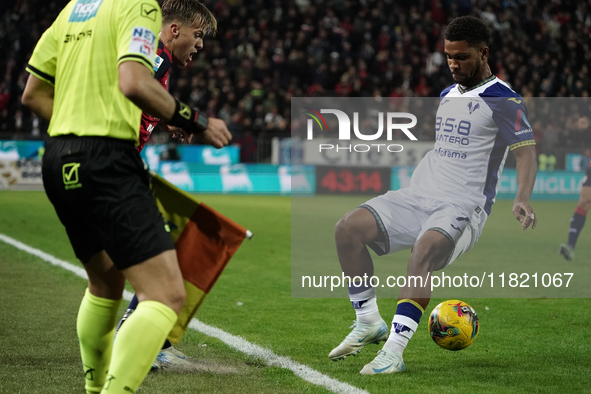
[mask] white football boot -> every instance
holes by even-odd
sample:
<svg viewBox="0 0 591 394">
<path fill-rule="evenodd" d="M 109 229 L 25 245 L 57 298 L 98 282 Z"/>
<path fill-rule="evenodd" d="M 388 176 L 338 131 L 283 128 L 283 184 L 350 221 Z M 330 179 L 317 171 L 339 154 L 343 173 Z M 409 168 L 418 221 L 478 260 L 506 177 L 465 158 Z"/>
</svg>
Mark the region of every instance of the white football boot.
<svg viewBox="0 0 591 394">
<path fill-rule="evenodd" d="M 387 349 L 381 349 L 375 359 L 364 367 L 359 374 L 366 375 L 385 374 L 403 372 L 405 369 L 405 365 L 402 356 L 399 355 Z"/>
<path fill-rule="evenodd" d="M 153 371 L 157 370 L 180 369 L 185 369 L 191 365 L 187 359 L 186 355 L 177 349 L 175 349 L 173 345 L 165 349 L 161 349 L 152 365 L 151 370 Z"/>
<path fill-rule="evenodd" d="M 334 361 L 337 361 L 343 359 L 350 355 L 354 356 L 362 350 L 366 345 L 373 344 L 378 344 L 382 341 L 386 341 L 388 337 L 388 325 L 381 318 L 379 322 L 371 324 L 354 321 L 351 327 L 353 329 L 341 343 L 341 344 L 331 351 L 328 357 Z"/>
</svg>

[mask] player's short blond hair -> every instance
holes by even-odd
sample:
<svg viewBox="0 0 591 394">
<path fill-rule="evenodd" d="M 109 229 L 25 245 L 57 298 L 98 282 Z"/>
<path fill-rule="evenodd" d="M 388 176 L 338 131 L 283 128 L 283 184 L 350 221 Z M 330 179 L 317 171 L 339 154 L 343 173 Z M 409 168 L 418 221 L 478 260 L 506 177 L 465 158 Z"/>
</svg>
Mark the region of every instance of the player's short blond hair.
<svg viewBox="0 0 591 394">
<path fill-rule="evenodd" d="M 208 34 L 215 36 L 217 32 L 217 21 L 209 9 L 197 0 L 165 0 L 162 6 L 162 19 L 163 23 L 170 23 L 174 21 L 178 21 L 185 25 L 192 26 L 203 27 Z"/>
</svg>

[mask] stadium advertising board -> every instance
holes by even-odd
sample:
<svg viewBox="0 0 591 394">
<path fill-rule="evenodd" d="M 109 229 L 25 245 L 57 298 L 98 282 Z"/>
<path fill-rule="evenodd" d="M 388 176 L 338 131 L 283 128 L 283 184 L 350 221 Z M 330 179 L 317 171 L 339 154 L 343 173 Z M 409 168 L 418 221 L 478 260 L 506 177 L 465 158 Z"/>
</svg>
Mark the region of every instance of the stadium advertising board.
<svg viewBox="0 0 591 394">
<path fill-rule="evenodd" d="M 0 160 L 9 161 L 17 161 L 18 159 L 35 158 L 39 158 L 42 154 L 44 145 L 43 141 L 12 141 L 7 140 L 3 141 L 0 141 Z"/>
<path fill-rule="evenodd" d="M 42 156 L 44 149 L 42 141 L 0 141 L 0 189 L 24 189 L 41 190 L 43 186 L 41 175 L 41 164 L 40 157 Z"/>
<path fill-rule="evenodd" d="M 201 145 L 190 145 L 178 144 L 175 147 L 180 157 L 180 161 L 193 163 L 215 165 L 230 165 L 239 163 L 240 150 L 239 146 L 235 145 L 228 146 L 218 149 L 209 146 Z M 165 144 L 156 144 L 158 145 L 147 144 L 141 153 L 142 159 L 148 164 L 151 169 L 156 170 L 158 167 L 163 153 L 170 147 Z"/>
<path fill-rule="evenodd" d="M 538 172 L 532 195 L 532 199 L 537 200 L 578 200 L 582 185 L 584 181 L 585 172 L 557 171 L 552 172 Z M 514 198 L 517 191 L 517 172 L 513 169 L 505 169 L 499 180 L 499 190 L 497 196 L 498 199 L 507 199 Z"/>
<path fill-rule="evenodd" d="M 565 158 L 566 166 L 566 170 L 578 172 L 581 171 L 585 171 L 589 165 L 590 161 L 589 157 L 582 154 L 576 153 L 567 153 Z"/>
<path fill-rule="evenodd" d="M 43 186 L 41 170 L 41 161 L 36 159 L 28 158 L 26 159 L 20 159 L 13 161 L 0 160 L 0 189 L 31 190 L 41 190 Z"/>
<path fill-rule="evenodd" d="M 344 167 L 316 166 L 316 194 L 382 194 L 390 189 L 390 168 L 352 167 Z"/>
<path fill-rule="evenodd" d="M 308 195 L 315 193 L 315 178 L 314 167 L 308 166 L 281 166 L 262 164 L 209 165 L 193 163 L 176 162 L 161 162 L 157 172 L 167 180 L 185 191 L 207 193 L 237 193 L 260 194 L 299 194 Z"/>
</svg>

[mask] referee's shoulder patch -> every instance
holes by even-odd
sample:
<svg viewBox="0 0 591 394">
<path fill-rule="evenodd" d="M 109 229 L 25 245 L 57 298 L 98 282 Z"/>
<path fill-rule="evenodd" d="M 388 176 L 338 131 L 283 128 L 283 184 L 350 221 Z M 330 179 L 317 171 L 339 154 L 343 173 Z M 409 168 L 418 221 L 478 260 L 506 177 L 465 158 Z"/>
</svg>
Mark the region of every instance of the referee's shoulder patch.
<svg viewBox="0 0 591 394">
<path fill-rule="evenodd" d="M 150 57 L 152 56 L 156 48 L 156 36 L 152 30 L 146 27 L 138 26 L 132 27 L 129 50 L 129 54 L 130 53 L 138 54 Z"/>
<path fill-rule="evenodd" d="M 154 66 L 154 70 L 155 72 L 158 71 L 163 62 L 163 58 L 158 55 L 156 55 L 155 60 Z"/>
<path fill-rule="evenodd" d="M 142 3 L 141 6 L 140 15 L 145 18 L 155 21 L 158 15 L 158 11 L 156 7 L 152 4 L 146 3 Z"/>
</svg>

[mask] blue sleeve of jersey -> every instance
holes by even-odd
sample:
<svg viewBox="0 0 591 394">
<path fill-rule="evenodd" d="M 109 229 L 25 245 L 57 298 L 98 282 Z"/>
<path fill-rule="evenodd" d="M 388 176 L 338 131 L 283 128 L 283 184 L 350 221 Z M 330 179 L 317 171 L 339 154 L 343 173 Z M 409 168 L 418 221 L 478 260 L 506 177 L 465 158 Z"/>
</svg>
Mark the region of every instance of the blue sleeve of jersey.
<svg viewBox="0 0 591 394">
<path fill-rule="evenodd" d="M 485 100 L 493 112 L 493 119 L 497 126 L 501 135 L 511 150 L 528 145 L 535 145 L 535 141 L 531 124 L 528 118 L 524 99 L 520 96 L 513 92 L 514 97 L 486 97 Z"/>
</svg>

